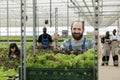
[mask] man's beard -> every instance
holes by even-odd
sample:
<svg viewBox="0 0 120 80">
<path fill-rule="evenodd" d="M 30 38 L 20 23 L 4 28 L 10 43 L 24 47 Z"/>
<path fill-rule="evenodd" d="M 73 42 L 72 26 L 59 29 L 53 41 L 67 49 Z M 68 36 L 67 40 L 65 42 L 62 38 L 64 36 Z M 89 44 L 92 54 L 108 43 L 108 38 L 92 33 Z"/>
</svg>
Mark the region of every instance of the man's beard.
<svg viewBox="0 0 120 80">
<path fill-rule="evenodd" d="M 75 40 L 79 40 L 82 39 L 83 35 L 83 33 L 76 33 L 72 33 L 72 35 Z M 76 36 L 76 34 L 78 35 L 79 34 L 79 36 Z"/>
<path fill-rule="evenodd" d="M 44 34 L 46 34 L 46 31 L 43 31 Z"/>
</svg>

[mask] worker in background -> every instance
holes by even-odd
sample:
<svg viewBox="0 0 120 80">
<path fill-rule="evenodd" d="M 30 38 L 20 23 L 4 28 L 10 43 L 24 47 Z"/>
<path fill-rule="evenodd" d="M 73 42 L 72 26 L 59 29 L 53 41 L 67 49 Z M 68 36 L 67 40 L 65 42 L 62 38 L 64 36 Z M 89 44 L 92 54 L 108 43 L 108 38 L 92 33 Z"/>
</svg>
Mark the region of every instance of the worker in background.
<svg viewBox="0 0 120 80">
<path fill-rule="evenodd" d="M 72 39 L 69 39 L 65 40 L 61 46 L 61 48 L 64 48 L 70 51 L 76 50 L 80 50 L 84 52 L 85 51 L 91 48 L 93 48 L 94 43 L 92 42 L 94 41 L 85 37 L 83 37 L 83 34 L 85 30 L 84 25 L 84 21 L 74 21 L 71 26 Z"/>
<path fill-rule="evenodd" d="M 17 45 L 16 43 L 11 43 L 9 47 L 8 56 L 8 57 L 13 58 L 20 58 L 20 50 Z"/>
<path fill-rule="evenodd" d="M 110 46 L 111 48 L 110 44 L 111 44 L 109 31 L 106 31 L 106 35 L 101 38 L 101 43 L 103 44 L 103 48 L 102 61 L 102 65 L 101 63 L 102 66 L 107 65 L 108 65 L 110 54 Z"/>
<path fill-rule="evenodd" d="M 113 64 L 114 66 L 118 66 L 118 52 L 117 51 L 119 43 L 119 36 L 116 35 L 116 29 L 113 30 L 113 35 L 111 37 L 111 41 L 112 41 L 111 45 L 112 49 L 111 48 L 112 52 Z"/>
<path fill-rule="evenodd" d="M 40 35 L 38 39 L 38 48 L 41 49 L 48 49 L 52 48 L 52 45 L 51 45 L 53 41 L 51 35 L 50 36 L 47 32 L 47 28 L 45 26 L 43 29 L 43 34 Z"/>
</svg>

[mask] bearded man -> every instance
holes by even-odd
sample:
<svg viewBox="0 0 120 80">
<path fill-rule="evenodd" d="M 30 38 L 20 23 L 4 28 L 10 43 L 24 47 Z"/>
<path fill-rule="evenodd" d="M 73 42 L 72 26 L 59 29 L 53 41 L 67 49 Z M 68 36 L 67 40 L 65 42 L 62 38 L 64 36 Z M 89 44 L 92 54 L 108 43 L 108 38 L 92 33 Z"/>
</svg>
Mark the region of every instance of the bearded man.
<svg viewBox="0 0 120 80">
<path fill-rule="evenodd" d="M 91 48 L 93 48 L 94 42 L 93 44 L 93 40 L 91 40 L 83 36 L 84 30 L 85 32 L 84 25 L 84 21 L 74 21 L 71 26 L 72 39 L 65 40 L 61 46 L 61 48 L 62 48 L 66 49 L 70 51 L 77 50 L 85 51 Z"/>
</svg>

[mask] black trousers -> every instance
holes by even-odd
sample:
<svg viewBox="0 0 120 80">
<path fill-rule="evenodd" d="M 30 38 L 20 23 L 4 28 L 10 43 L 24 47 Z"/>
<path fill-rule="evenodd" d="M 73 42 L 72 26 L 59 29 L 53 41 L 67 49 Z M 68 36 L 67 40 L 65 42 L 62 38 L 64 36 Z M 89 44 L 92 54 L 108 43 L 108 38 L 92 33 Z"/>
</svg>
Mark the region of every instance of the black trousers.
<svg viewBox="0 0 120 80">
<path fill-rule="evenodd" d="M 103 55 L 102 60 L 104 63 L 105 61 L 108 62 L 109 60 L 109 56 L 104 56 Z"/>
<path fill-rule="evenodd" d="M 113 58 L 113 62 L 118 61 L 118 55 L 114 55 Z"/>
</svg>

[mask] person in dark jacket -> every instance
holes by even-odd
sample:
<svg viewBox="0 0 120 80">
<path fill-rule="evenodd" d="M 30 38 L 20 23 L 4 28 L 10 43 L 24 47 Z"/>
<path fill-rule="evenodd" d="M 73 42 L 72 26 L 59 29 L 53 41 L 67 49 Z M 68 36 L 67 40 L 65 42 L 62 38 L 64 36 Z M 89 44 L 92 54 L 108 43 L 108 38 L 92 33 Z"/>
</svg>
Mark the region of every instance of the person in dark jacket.
<svg viewBox="0 0 120 80">
<path fill-rule="evenodd" d="M 50 36 L 47 32 L 47 28 L 45 26 L 43 29 L 43 34 L 40 35 L 38 39 L 38 48 L 41 49 L 47 49 L 52 47 L 52 45 L 51 45 L 53 41 L 51 35 Z"/>
<path fill-rule="evenodd" d="M 10 57 L 15 58 L 19 58 L 20 56 L 20 50 L 17 45 L 16 43 L 11 43 L 9 47 L 8 56 L 8 57 L 12 58 Z"/>
</svg>

